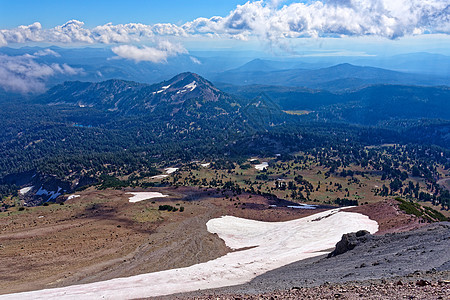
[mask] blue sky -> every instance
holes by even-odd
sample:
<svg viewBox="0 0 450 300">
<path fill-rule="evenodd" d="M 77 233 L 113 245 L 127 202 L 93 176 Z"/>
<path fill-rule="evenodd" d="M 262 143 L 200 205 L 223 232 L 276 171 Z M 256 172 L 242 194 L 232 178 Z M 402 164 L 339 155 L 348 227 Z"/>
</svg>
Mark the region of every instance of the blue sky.
<svg viewBox="0 0 450 300">
<path fill-rule="evenodd" d="M 27 25 L 35 22 L 39 22 L 45 27 L 52 27 L 63 24 L 69 20 L 73 19 L 82 20 L 88 26 L 94 26 L 111 22 L 116 24 L 121 23 L 131 23 L 131 22 L 148 24 L 166 22 L 178 24 L 187 22 L 199 17 L 211 17 L 217 15 L 226 15 L 239 4 L 243 4 L 247 1 L 225 0 L 192 0 L 188 1 L 178 0 L 129 0 L 125 1 L 103 0 L 83 0 L 71 1 L 61 0 L 57 1 L 53 0 L 22 0 L 18 1 L 10 0 L 0 0 L 0 28 L 12 28 L 21 25 Z"/>
<path fill-rule="evenodd" d="M 182 55 L 194 64 L 201 64 L 194 53 L 229 58 L 277 58 L 324 60 L 332 60 L 337 57 L 342 61 L 366 58 L 382 60 L 391 55 L 416 52 L 427 52 L 450 55 L 450 29 L 449 0 L 253 0 L 189 0 L 129 0 L 125 1 L 103 0 L 0 0 L 0 47 L 22 48 L 27 46 L 79 48 L 87 47 L 108 48 L 108 60 L 123 60 L 138 64 L 146 62 L 165 64 L 171 59 Z M 15 55 L 0 54 L 0 87 L 21 92 L 42 91 L 48 78 L 56 76 L 82 76 L 84 69 L 66 63 L 66 58 L 54 50 L 26 48 L 27 54 Z M 58 63 L 46 63 L 48 57 L 58 59 Z"/>
<path fill-rule="evenodd" d="M 135 60 L 164 61 L 168 57 L 201 49 L 228 49 L 257 50 L 286 55 L 296 55 L 316 50 L 321 51 L 333 50 L 350 55 L 379 55 L 424 51 L 433 51 L 446 54 L 450 51 L 450 17 L 448 11 L 448 0 L 328 0 L 306 1 L 282 0 L 239 1 L 199 0 L 184 1 L 178 0 L 139 0 L 117 1 L 96 0 L 60 1 L 44 0 L 36 1 L 24 0 L 20 1 L 0 0 L 0 46 L 20 47 L 30 45 L 70 47 L 109 47 L 120 56 Z"/>
</svg>

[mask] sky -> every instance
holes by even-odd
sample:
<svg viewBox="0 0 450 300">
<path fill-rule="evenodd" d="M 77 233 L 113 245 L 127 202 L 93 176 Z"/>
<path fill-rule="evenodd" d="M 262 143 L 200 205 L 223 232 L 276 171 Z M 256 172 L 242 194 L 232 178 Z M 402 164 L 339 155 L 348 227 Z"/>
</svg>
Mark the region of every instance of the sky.
<svg viewBox="0 0 450 300">
<path fill-rule="evenodd" d="M 167 57 L 178 55 L 194 49 L 235 48 L 270 51 L 289 55 L 306 49 L 321 48 L 359 52 L 380 49 L 386 53 L 386 48 L 424 51 L 430 49 L 449 49 L 450 17 L 450 0 L 344 0 L 290 1 L 278 0 L 240 1 L 232 0 L 222 1 L 200 0 L 183 1 L 179 0 L 130 0 L 126 1 L 102 0 L 90 1 L 86 0 L 66 1 L 42 0 L 38 1 L 24 0 L 20 1 L 0 0 L 0 46 L 55 45 L 66 47 L 83 46 L 109 46 L 120 56 L 135 60 L 164 61 Z"/>
<path fill-rule="evenodd" d="M 125 1 L 103 0 L 82 0 L 72 1 L 62 0 L 58 1 L 52 0 L 22 0 L 18 1 L 4 0 L 0 0 L 0 28 L 13 28 L 18 26 L 31 24 L 35 22 L 39 22 L 45 27 L 52 27 L 63 24 L 70 20 L 74 19 L 83 21 L 89 27 L 111 22 L 115 24 L 126 23 L 142 23 L 146 24 L 161 23 L 168 23 L 181 24 L 194 19 L 200 16 L 226 15 L 239 4 L 243 4 L 247 1 L 226 0 L 222 1 L 218 0 L 192 0 L 188 1 L 180 0 L 129 0 Z"/>
<path fill-rule="evenodd" d="M 252 0 L 246 1 L 222 0 L 119 0 L 39 0 L 0 0 L 0 46 L 17 48 L 29 46 L 88 47 L 104 47 L 110 49 L 117 59 L 139 62 L 165 63 L 169 58 L 189 54 L 194 51 L 256 51 L 273 57 L 312 56 L 384 56 L 415 52 L 427 52 L 450 55 L 450 0 Z M 39 51 L 18 57 L 0 54 L 0 86 L 11 83 L 12 74 L 18 78 L 22 78 L 22 85 L 31 74 L 37 78 L 46 78 L 55 74 L 76 74 L 81 71 L 66 64 L 44 65 L 35 62 L 38 57 L 60 55 L 51 51 Z"/>
</svg>

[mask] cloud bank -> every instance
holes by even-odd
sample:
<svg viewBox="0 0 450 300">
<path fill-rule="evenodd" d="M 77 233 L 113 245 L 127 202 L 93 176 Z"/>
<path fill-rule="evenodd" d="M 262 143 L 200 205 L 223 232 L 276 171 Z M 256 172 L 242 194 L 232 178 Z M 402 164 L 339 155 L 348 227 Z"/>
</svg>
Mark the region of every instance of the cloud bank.
<svg viewBox="0 0 450 300">
<path fill-rule="evenodd" d="M 414 35 L 428 33 L 439 33 L 450 34 L 450 5 L 448 0 L 332 0 L 297 2 L 282 6 L 283 0 L 268 0 L 266 1 L 250 1 L 243 5 L 239 5 L 226 16 L 217 16 L 209 18 L 198 18 L 181 26 L 169 23 L 148 25 L 136 23 L 114 25 L 110 23 L 92 28 L 85 28 L 83 22 L 76 20 L 72 20 L 62 25 L 49 29 L 43 29 L 40 23 L 36 23 L 11 29 L 0 30 L 0 45 L 6 45 L 10 43 L 43 42 L 56 43 L 105 43 L 103 44 L 141 42 L 159 37 L 187 37 L 196 35 L 242 39 L 247 39 L 253 36 L 271 42 L 281 39 L 309 37 L 377 36 L 393 39 L 407 35 Z"/>
<path fill-rule="evenodd" d="M 175 56 L 183 53 L 187 53 L 187 50 L 179 44 L 174 44 L 167 41 L 163 41 L 158 43 L 157 47 L 149 47 L 147 46 L 139 47 L 131 45 L 123 45 L 117 46 L 112 48 L 112 50 L 118 57 L 128 59 L 134 60 L 136 62 L 145 61 L 149 61 L 155 63 L 161 63 L 166 62 L 168 57 Z"/>
<path fill-rule="evenodd" d="M 52 76 L 61 75 L 75 75 L 80 74 L 84 71 L 81 69 L 73 68 L 66 64 L 42 64 L 35 61 L 36 56 L 30 55 L 15 56 L 1 55 L 0 53 L 0 87 L 7 91 L 23 93 L 33 93 L 45 91 L 45 80 Z"/>
</svg>

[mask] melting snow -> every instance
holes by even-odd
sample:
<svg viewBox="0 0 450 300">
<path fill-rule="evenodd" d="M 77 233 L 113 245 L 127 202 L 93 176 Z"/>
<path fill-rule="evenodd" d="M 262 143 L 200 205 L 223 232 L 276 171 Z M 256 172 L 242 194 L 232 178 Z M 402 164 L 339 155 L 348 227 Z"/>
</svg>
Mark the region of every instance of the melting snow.
<svg viewBox="0 0 450 300">
<path fill-rule="evenodd" d="M 255 167 L 256 169 L 261 171 L 265 169 L 269 166 L 267 162 L 262 162 L 261 164 L 255 165 Z"/>
<path fill-rule="evenodd" d="M 197 86 L 197 85 L 196 81 L 193 81 L 193 82 L 189 84 L 184 87 L 186 89 L 190 89 L 191 93 Z"/>
<path fill-rule="evenodd" d="M 56 199 L 56 198 L 62 194 L 60 192 L 62 188 L 58 187 L 57 191 L 48 191 L 41 186 L 39 190 L 36 193 L 36 195 L 41 196 L 39 195 L 44 195 L 51 196 L 46 200 L 48 201 Z"/>
<path fill-rule="evenodd" d="M 154 198 L 168 197 L 168 195 L 164 195 L 158 192 L 130 192 L 125 194 L 130 194 L 135 195 L 129 198 L 129 202 L 134 203 Z"/>
<path fill-rule="evenodd" d="M 127 299 L 142 298 L 237 285 L 248 282 L 257 276 L 297 261 L 325 254 L 325 250 L 332 248 L 341 238 L 343 234 L 360 230 L 367 230 L 374 234 L 378 229 L 378 223 L 359 213 L 346 212 L 338 209 L 328 211 L 319 213 L 300 219 L 284 222 L 264 222 L 244 219 L 230 216 L 226 216 L 208 221 L 206 225 L 209 232 L 214 233 L 224 240 L 227 246 L 233 249 L 252 248 L 244 250 L 232 252 L 214 260 L 184 268 L 175 269 L 87 284 L 0 296 L 3 299 L 77 299 L 82 295 L 82 299 Z"/>
<path fill-rule="evenodd" d="M 31 187 L 26 187 L 19 190 L 19 193 L 22 195 L 24 195 L 28 193 L 33 187 L 34 186 L 29 186 Z"/>
<path fill-rule="evenodd" d="M 151 179 L 163 179 L 169 176 L 170 175 L 155 175 L 157 176 L 152 176 Z"/>
<path fill-rule="evenodd" d="M 158 93 L 158 94 L 163 92 L 168 89 L 171 85 L 167 85 L 169 86 L 164 86 L 160 88 L 162 89 L 156 92 L 153 92 L 153 94 Z"/>
<path fill-rule="evenodd" d="M 303 209 L 314 209 L 318 208 L 314 205 L 301 204 L 299 205 L 291 206 L 287 206 L 288 208 Z"/>
<path fill-rule="evenodd" d="M 179 168 L 166 168 L 165 170 L 167 174 L 171 174 L 177 171 Z"/>
</svg>

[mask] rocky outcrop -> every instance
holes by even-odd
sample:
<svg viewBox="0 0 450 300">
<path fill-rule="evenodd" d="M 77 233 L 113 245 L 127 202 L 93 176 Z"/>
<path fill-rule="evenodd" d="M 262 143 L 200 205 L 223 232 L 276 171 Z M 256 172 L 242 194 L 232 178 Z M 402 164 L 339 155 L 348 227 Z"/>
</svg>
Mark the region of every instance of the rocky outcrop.
<svg viewBox="0 0 450 300">
<path fill-rule="evenodd" d="M 359 232 L 353 233 L 344 234 L 341 239 L 336 245 L 335 250 L 331 252 L 328 256 L 329 258 L 335 256 L 342 254 L 353 249 L 360 244 L 366 242 L 372 238 L 372 236 L 368 231 L 364 230 L 360 230 Z"/>
</svg>

